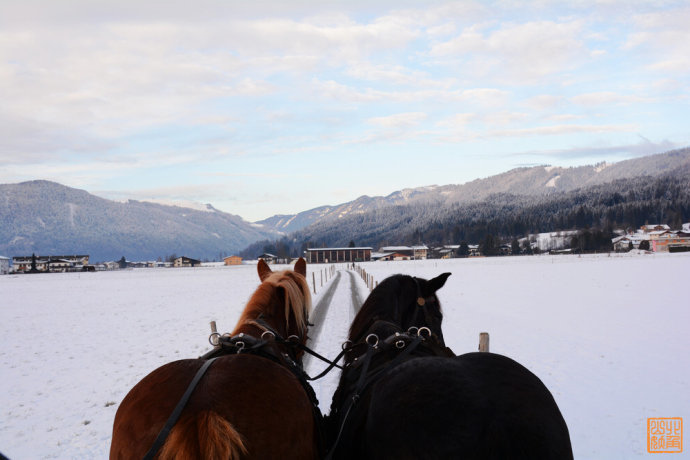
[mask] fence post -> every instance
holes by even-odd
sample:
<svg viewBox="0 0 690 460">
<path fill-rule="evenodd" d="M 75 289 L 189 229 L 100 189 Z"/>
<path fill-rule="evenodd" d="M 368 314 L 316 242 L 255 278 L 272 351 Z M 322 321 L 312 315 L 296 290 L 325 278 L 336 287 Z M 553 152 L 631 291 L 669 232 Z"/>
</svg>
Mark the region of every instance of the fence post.
<svg viewBox="0 0 690 460">
<path fill-rule="evenodd" d="M 313 286 L 313 290 L 315 295 L 316 295 L 316 291 L 315 278 L 315 274 L 316 273 L 312 272 Z"/>
<path fill-rule="evenodd" d="M 481 352 L 489 352 L 489 333 L 487 332 L 481 332 L 480 334 L 479 341 L 479 345 L 478 350 Z"/>
</svg>

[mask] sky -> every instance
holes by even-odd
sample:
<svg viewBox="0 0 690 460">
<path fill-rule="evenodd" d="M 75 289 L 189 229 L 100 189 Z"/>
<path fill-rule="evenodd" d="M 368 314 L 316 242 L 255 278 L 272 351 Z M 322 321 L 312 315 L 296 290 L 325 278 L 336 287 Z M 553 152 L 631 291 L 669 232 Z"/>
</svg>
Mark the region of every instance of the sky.
<svg viewBox="0 0 690 460">
<path fill-rule="evenodd" d="M 559 1 L 363 1 L 205 0 L 185 1 L 0 0 L 0 184 L 39 179 L 51 180 L 107 198 L 206 203 L 251 221 L 349 201 L 363 195 L 385 195 L 405 188 L 463 183 L 518 167 L 540 165 L 574 166 L 616 161 L 690 146 L 687 118 L 690 113 L 690 1 L 583 0 Z"/>
</svg>

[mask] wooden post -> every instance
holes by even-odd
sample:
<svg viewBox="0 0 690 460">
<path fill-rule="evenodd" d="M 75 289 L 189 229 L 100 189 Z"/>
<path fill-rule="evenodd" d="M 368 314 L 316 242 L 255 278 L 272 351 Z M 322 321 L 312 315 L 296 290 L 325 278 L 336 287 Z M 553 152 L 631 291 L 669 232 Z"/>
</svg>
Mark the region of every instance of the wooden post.
<svg viewBox="0 0 690 460">
<path fill-rule="evenodd" d="M 220 336 L 217 331 L 216 321 L 211 321 L 210 324 L 211 330 L 212 332 L 209 338 L 209 340 L 214 347 L 215 348 L 219 348 L 220 344 L 219 340 Z"/>
<path fill-rule="evenodd" d="M 480 334 L 478 351 L 482 352 L 489 352 L 489 333 L 487 332 L 481 332 Z"/>
<path fill-rule="evenodd" d="M 313 286 L 313 290 L 315 295 L 316 295 L 316 291 L 315 278 L 315 274 L 316 273 L 312 272 Z"/>
<path fill-rule="evenodd" d="M 323 287 L 323 270 L 321 270 L 320 273 L 320 287 Z"/>
</svg>

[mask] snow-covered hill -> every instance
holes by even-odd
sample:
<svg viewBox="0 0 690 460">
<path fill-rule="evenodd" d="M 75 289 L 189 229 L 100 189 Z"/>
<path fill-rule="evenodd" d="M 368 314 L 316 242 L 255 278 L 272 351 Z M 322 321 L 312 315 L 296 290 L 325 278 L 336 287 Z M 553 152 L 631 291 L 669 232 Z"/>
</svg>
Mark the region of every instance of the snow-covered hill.
<svg viewBox="0 0 690 460">
<path fill-rule="evenodd" d="M 542 166 L 517 168 L 491 177 L 479 179 L 459 185 L 430 186 L 406 189 L 383 196 L 372 197 L 362 196 L 353 201 L 331 206 L 323 206 L 291 215 L 277 215 L 256 223 L 283 233 L 295 232 L 313 224 L 322 224 L 335 221 L 349 215 L 368 213 L 389 206 L 416 204 L 438 207 L 482 201 L 493 195 L 507 193 L 515 195 L 536 196 L 552 195 L 577 189 L 609 183 L 617 180 L 645 176 L 655 177 L 670 173 L 681 173 L 690 174 L 690 147 L 680 150 L 613 163 L 600 163 L 595 165 L 576 167 Z"/>
<path fill-rule="evenodd" d="M 245 221 L 241 217 L 221 212 L 208 205 L 198 209 L 130 200 L 124 203 L 104 199 L 80 190 L 47 181 L 32 181 L 18 184 L 0 185 L 0 254 L 11 256 L 38 254 L 89 254 L 92 262 L 118 259 L 123 256 L 130 260 L 152 260 L 174 254 L 200 259 L 218 259 L 221 252 L 230 255 L 258 240 L 277 236 L 275 232 Z"/>
</svg>

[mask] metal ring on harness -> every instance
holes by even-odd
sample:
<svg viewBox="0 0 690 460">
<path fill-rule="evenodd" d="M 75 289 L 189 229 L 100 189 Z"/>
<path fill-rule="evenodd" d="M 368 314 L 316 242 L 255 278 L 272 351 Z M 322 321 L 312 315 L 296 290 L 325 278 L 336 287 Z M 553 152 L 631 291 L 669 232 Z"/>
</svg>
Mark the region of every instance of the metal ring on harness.
<svg viewBox="0 0 690 460">
<path fill-rule="evenodd" d="M 379 340 L 379 337 L 375 334 L 371 333 L 373 334 L 370 334 L 366 337 L 365 342 L 370 346 L 376 348 L 378 344 Z"/>
<path fill-rule="evenodd" d="M 220 342 L 221 334 L 217 332 L 215 332 L 210 334 L 209 338 L 209 342 L 212 346 L 216 347 L 220 345 Z"/>
<path fill-rule="evenodd" d="M 267 331 L 264 331 L 261 336 L 261 339 L 267 341 L 271 341 L 275 340 L 275 334 L 271 331 Z"/>
<path fill-rule="evenodd" d="M 341 348 L 342 350 L 346 350 L 348 348 L 352 345 L 352 341 L 350 340 L 346 340 L 346 341 L 342 343 Z"/>
<path fill-rule="evenodd" d="M 245 347 L 245 342 L 241 341 L 236 341 L 234 344 L 235 347 L 238 348 L 238 353 L 242 351 Z"/>
<path fill-rule="evenodd" d="M 428 338 L 431 337 L 431 332 L 429 328 L 427 327 L 421 327 L 423 328 L 419 328 L 418 332 L 416 333 L 420 336 L 424 338 Z M 426 331 L 426 333 L 423 333 L 423 331 Z"/>
<path fill-rule="evenodd" d="M 405 347 L 405 341 L 403 340 L 399 340 L 395 342 L 395 344 L 396 348 L 401 349 Z"/>
<path fill-rule="evenodd" d="M 300 341 L 300 337 L 296 335 L 292 334 L 294 335 L 290 335 L 287 339 L 288 342 L 299 343 Z"/>
<path fill-rule="evenodd" d="M 413 326 L 408 329 L 408 333 L 412 335 L 418 335 L 419 328 Z"/>
</svg>

